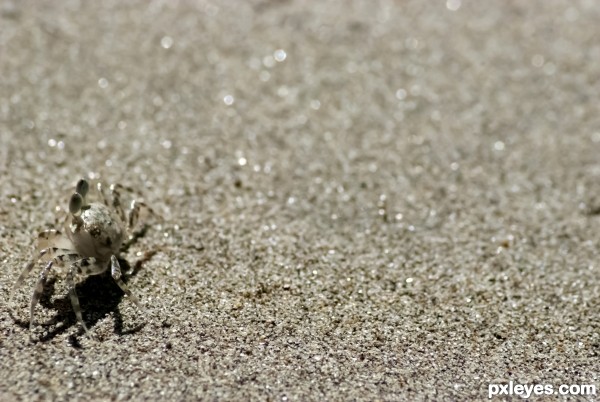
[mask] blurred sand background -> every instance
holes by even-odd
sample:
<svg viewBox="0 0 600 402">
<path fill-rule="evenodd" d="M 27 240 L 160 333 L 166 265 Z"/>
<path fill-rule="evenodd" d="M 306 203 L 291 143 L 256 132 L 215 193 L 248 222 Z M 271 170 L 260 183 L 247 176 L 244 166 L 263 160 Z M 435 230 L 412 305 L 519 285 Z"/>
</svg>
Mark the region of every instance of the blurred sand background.
<svg viewBox="0 0 600 402">
<path fill-rule="evenodd" d="M 600 9 L 594 1 L 481 2 L 477 1 L 219 1 L 0 1 L 0 299 L 0 400 L 485 400 L 490 382 L 600 385 L 600 230 Z M 156 223 L 123 257 L 132 270 L 127 283 L 148 309 L 142 316 L 107 276 L 89 278 L 76 287 L 94 339 L 83 337 L 69 302 L 63 274 L 51 278 L 37 312 L 32 343 L 27 327 L 28 305 L 36 275 L 18 293 L 15 319 L 10 317 L 6 298 L 31 250 L 36 233 L 55 224 L 57 205 L 65 209 L 72 186 L 82 177 L 135 187 L 166 220 Z"/>
</svg>

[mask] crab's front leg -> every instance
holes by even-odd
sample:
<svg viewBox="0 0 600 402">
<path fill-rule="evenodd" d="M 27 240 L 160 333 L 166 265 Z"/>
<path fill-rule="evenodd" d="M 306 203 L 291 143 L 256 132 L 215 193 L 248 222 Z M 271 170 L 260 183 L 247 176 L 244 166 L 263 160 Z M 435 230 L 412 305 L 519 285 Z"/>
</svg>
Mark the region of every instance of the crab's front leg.
<svg viewBox="0 0 600 402">
<path fill-rule="evenodd" d="M 37 252 L 50 247 L 54 247 L 62 249 L 72 249 L 72 243 L 68 237 L 61 232 L 55 229 L 50 229 L 42 231 L 38 234 L 38 238 L 36 248 Z"/>
<path fill-rule="evenodd" d="M 34 311 L 35 307 L 39 301 L 49 272 L 53 265 L 53 261 L 50 261 L 41 272 L 40 277 L 37 283 L 33 293 L 30 305 L 30 314 L 29 327 L 29 331 L 32 332 L 33 327 L 33 323 Z"/>
<path fill-rule="evenodd" d="M 143 312 L 144 310 L 139 300 L 130 290 L 121 279 L 122 274 L 119 263 L 117 258 L 114 254 L 111 258 L 111 275 L 113 279 L 121 289 L 134 303 L 139 310 Z"/>
<path fill-rule="evenodd" d="M 22 285 L 24 280 L 34 267 L 36 262 L 42 259 L 47 261 L 58 255 L 67 254 L 73 251 L 72 244 L 68 238 L 60 232 L 52 229 L 42 231 L 38 234 L 38 238 L 34 254 L 22 270 L 9 295 L 9 304 L 10 304 L 15 293 Z"/>
<path fill-rule="evenodd" d="M 76 253 L 72 253 L 70 254 L 64 254 L 58 255 L 51 259 L 47 264 L 40 274 L 39 279 L 34 289 L 30 305 L 30 319 L 29 328 L 31 333 L 33 326 L 34 311 L 40 299 L 49 273 L 54 264 L 60 265 L 67 261 L 74 261 L 81 257 Z"/>
<path fill-rule="evenodd" d="M 98 265 L 95 257 L 87 257 L 74 262 L 70 267 L 67 276 L 67 285 L 72 306 L 78 321 L 87 333 L 88 329 L 83 320 L 81 307 L 79 301 L 76 291 L 75 286 L 76 283 L 75 278 L 78 273 L 84 276 L 96 275 L 103 272 L 104 268 Z"/>
<path fill-rule="evenodd" d="M 47 247 L 42 250 L 25 265 L 13 287 L 10 293 L 9 298 L 9 305 L 12 306 L 12 300 L 16 291 L 23 285 L 25 279 L 31 271 L 35 266 L 37 261 L 43 258 L 52 260 L 54 258 L 60 255 L 68 254 L 72 252 L 71 249 L 52 247 Z"/>
</svg>

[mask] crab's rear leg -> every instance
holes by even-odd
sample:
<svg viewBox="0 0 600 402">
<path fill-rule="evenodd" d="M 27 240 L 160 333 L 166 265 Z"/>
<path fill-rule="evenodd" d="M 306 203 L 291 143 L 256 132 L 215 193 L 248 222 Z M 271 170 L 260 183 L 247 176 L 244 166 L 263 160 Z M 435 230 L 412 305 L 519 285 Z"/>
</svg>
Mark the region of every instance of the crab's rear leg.
<svg viewBox="0 0 600 402">
<path fill-rule="evenodd" d="M 158 217 L 158 214 L 146 204 L 136 199 L 136 197 L 140 197 L 139 193 L 129 187 L 126 187 L 120 184 L 114 184 L 110 186 L 112 198 L 112 207 L 114 207 L 125 224 L 127 224 L 130 233 L 140 229 L 137 225 L 144 224 L 148 217 Z M 124 192 L 128 194 L 131 201 L 127 212 L 126 214 L 121 200 L 122 198 L 121 193 Z"/>
<path fill-rule="evenodd" d="M 113 208 L 117 213 L 123 223 L 127 222 L 125 210 L 124 211 L 121 199 L 121 195 L 119 190 L 124 188 L 120 185 L 116 185 L 114 184 L 110 186 L 111 196 L 112 200 L 110 205 L 108 206 Z"/>
<path fill-rule="evenodd" d="M 147 220 L 149 217 L 160 218 L 160 217 L 153 209 L 143 202 L 137 201 L 132 201 L 128 219 L 128 227 L 131 233 L 134 234 L 139 231 L 143 230 Z"/>
<path fill-rule="evenodd" d="M 115 208 L 125 224 L 127 224 L 130 233 L 141 229 L 137 226 L 143 223 L 151 216 L 155 218 L 161 218 L 155 211 L 146 204 L 136 199 L 141 197 L 140 193 L 129 187 L 117 183 L 110 186 L 112 200 L 112 204 L 106 204 Z M 122 200 L 122 193 L 126 193 L 129 200 L 131 200 L 127 214 L 125 212 Z"/>
<path fill-rule="evenodd" d="M 110 207 L 111 205 L 111 204 L 108 199 L 104 190 L 102 183 L 98 182 L 96 186 L 97 190 L 97 191 L 102 199 L 102 201 L 105 205 Z"/>
<path fill-rule="evenodd" d="M 121 245 L 121 252 L 128 250 L 131 245 L 137 241 L 137 239 L 143 236 L 147 227 L 147 221 L 150 216 L 154 218 L 164 219 L 145 203 L 138 201 L 132 201 L 127 220 L 127 227 L 128 239 Z"/>
</svg>

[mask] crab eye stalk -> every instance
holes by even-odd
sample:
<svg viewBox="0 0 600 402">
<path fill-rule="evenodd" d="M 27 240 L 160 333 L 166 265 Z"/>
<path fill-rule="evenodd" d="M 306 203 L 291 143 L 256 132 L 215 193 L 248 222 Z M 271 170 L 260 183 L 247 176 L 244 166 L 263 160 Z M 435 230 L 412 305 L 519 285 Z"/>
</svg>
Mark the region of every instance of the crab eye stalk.
<svg viewBox="0 0 600 402">
<path fill-rule="evenodd" d="M 85 179 L 81 179 L 77 182 L 76 187 L 76 193 L 80 194 L 83 199 L 87 194 L 89 189 L 89 185 L 87 181 Z"/>
<path fill-rule="evenodd" d="M 72 215 L 73 214 L 77 214 L 81 209 L 83 204 L 83 200 L 82 196 L 78 193 L 74 193 L 71 197 L 69 204 L 69 209 Z"/>
</svg>

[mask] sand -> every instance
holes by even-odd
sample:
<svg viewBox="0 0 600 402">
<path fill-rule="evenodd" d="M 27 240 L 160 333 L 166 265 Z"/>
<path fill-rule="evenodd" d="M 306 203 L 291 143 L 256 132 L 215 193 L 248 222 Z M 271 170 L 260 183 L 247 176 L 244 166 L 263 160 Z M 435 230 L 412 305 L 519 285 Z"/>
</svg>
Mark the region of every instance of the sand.
<svg viewBox="0 0 600 402">
<path fill-rule="evenodd" d="M 600 230 L 599 8 L 593 1 L 476 2 L 304 1 L 143 2 L 3 1 L 0 6 L 0 247 L 3 266 L 0 285 L 0 400 L 223 400 L 322 401 L 487 400 L 489 384 L 592 384 L 600 388 Z M 78 178 L 128 185 L 161 215 L 121 258 L 128 270 L 127 283 L 146 308 L 141 313 L 107 276 L 83 278 L 77 288 L 90 335 L 84 335 L 70 306 L 64 273 L 57 269 L 47 284 L 30 333 L 28 305 L 40 266 L 15 296 L 15 314 L 9 315 L 8 293 L 31 253 L 37 233 L 54 226 Z"/>
</svg>

